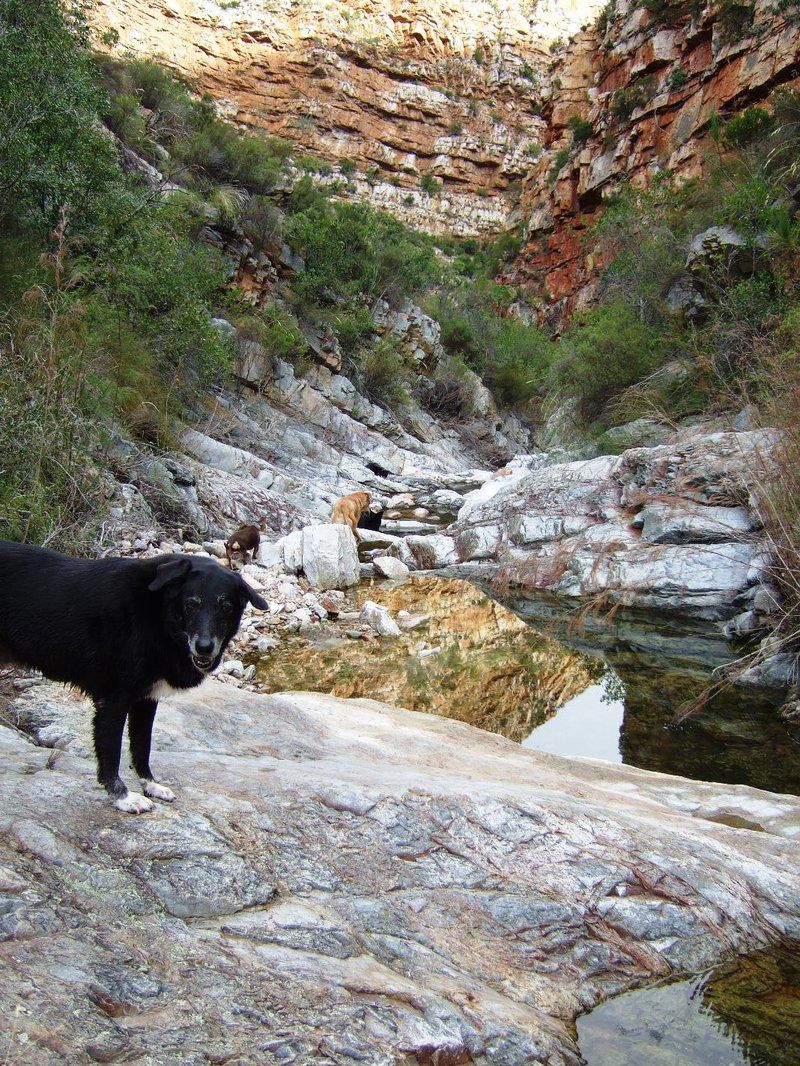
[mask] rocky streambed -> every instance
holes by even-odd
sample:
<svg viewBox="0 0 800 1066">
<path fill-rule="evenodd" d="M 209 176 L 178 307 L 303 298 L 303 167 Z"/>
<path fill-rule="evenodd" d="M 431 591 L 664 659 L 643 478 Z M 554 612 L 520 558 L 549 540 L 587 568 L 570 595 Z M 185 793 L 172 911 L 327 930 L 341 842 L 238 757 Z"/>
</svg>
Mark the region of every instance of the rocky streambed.
<svg viewBox="0 0 800 1066">
<path fill-rule="evenodd" d="M 155 764 L 179 801 L 137 821 L 109 808 L 94 783 L 89 709 L 80 698 L 36 678 L 6 677 L 0 733 L 0 1061 L 343 1064 L 579 1063 L 577 1017 L 618 993 L 681 977 L 800 936 L 800 810 L 796 728 L 776 711 L 797 679 L 794 650 L 764 647 L 758 671 L 675 729 L 675 713 L 749 642 L 767 640 L 780 604 L 760 504 L 775 434 L 688 426 L 662 444 L 589 460 L 535 453 L 522 427 L 485 405 L 485 435 L 469 438 L 418 411 L 399 419 L 366 400 L 334 368 L 317 366 L 301 381 L 286 364 L 268 369 L 255 345 L 240 368 L 244 394 L 210 396 L 195 425 L 175 432 L 181 451 L 166 454 L 121 440 L 114 443 L 103 551 L 143 556 L 169 551 L 222 555 L 222 538 L 237 524 L 264 516 L 268 530 L 259 558 L 242 571 L 270 603 L 265 614 L 249 613 L 216 680 L 162 708 L 157 720 Z M 610 669 L 624 708 L 615 743 L 624 764 L 563 758 L 522 747 L 588 689 L 608 682 Z M 383 500 L 394 524 L 356 544 L 348 531 L 328 522 L 333 500 L 359 488 Z M 507 458 L 501 469 L 481 469 L 488 447 Z"/>
<path fill-rule="evenodd" d="M 0 963 L 0 1028 L 6 1060 L 33 1063 L 100 1061 L 318 1063 L 579 1063 L 574 1018 L 607 997 L 664 977 L 694 973 L 735 954 L 800 934 L 800 873 L 797 862 L 800 800 L 741 787 L 691 782 L 635 769 L 545 756 L 465 724 L 372 702 L 312 694 L 258 695 L 213 682 L 161 707 L 155 737 L 157 773 L 177 788 L 177 803 L 136 820 L 103 802 L 94 782 L 88 706 L 59 687 L 39 681 L 17 692 L 0 725 Z M 759 823 L 760 832 L 731 827 L 731 821 Z"/>
</svg>

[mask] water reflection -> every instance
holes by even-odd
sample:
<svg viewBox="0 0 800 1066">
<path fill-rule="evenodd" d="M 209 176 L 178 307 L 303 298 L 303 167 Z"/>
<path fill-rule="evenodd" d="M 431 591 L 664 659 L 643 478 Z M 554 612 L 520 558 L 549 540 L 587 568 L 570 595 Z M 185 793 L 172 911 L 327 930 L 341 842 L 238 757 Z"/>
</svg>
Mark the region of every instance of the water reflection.
<svg viewBox="0 0 800 1066">
<path fill-rule="evenodd" d="M 286 638 L 278 652 L 258 664 L 257 678 L 262 691 L 311 690 L 347 697 L 369 697 L 414 710 L 445 715 L 522 742 L 535 726 L 553 715 L 561 706 L 601 677 L 605 668 L 600 660 L 564 646 L 538 631 L 469 583 L 421 576 L 398 586 L 379 584 L 361 589 L 357 599 L 374 599 L 394 613 L 404 610 L 425 620 L 395 641 L 348 639 L 336 632 L 311 641 L 306 637 Z"/>
<path fill-rule="evenodd" d="M 588 1066 L 778 1066 L 796 1066 L 800 1059 L 800 954 L 797 944 L 788 944 L 740 957 L 718 967 L 702 977 L 634 991 L 608 1001 L 578 1020 L 577 1026 L 580 1050 Z"/>
<path fill-rule="evenodd" d="M 310 689 L 347 697 L 371 697 L 413 709 L 453 717 L 553 754 L 592 757 L 697 779 L 747 784 L 771 791 L 800 793 L 800 728 L 779 718 L 776 695 L 732 688 L 717 695 L 682 725 L 675 724 L 678 711 L 708 688 L 714 668 L 734 657 L 716 625 L 621 612 L 609 617 L 590 615 L 578 619 L 578 609 L 552 597 L 506 599 L 503 607 L 467 581 L 422 576 L 395 587 L 384 583 L 361 589 L 359 596 L 383 603 L 394 614 L 403 609 L 427 620 L 395 642 L 346 640 L 341 629 L 321 627 L 318 638 L 290 637 L 258 667 L 262 690 Z"/>
<path fill-rule="evenodd" d="M 614 675 L 608 674 L 598 683 L 594 683 L 562 706 L 553 717 L 537 727 L 523 742 L 523 746 L 553 754 L 596 758 L 615 763 L 621 762 L 620 737 L 625 709 L 624 700 L 616 695 L 610 682 L 614 679 Z"/>
</svg>

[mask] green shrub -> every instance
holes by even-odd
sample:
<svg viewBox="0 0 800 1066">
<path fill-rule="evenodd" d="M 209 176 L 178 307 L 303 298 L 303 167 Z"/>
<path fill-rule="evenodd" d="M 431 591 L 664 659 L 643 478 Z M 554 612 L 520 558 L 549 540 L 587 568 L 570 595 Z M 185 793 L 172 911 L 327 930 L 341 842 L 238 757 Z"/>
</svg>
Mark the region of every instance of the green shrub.
<svg viewBox="0 0 800 1066">
<path fill-rule="evenodd" d="M 597 15 L 595 23 L 595 28 L 600 35 L 604 37 L 609 25 L 615 16 L 616 12 L 616 0 L 607 0 L 607 2 Z"/>
<path fill-rule="evenodd" d="M 337 311 L 331 322 L 339 342 L 344 352 L 349 353 L 357 351 L 365 341 L 371 337 L 375 330 L 371 314 L 367 308 L 362 306 L 357 306 L 349 309 Z"/>
<path fill-rule="evenodd" d="M 0 536 L 9 539 L 74 547 L 90 533 L 89 519 L 99 502 L 99 475 L 90 458 L 100 441 L 99 430 L 91 414 L 91 399 L 87 374 L 83 309 L 73 290 L 75 279 L 68 263 L 67 214 L 63 212 L 54 232 L 54 250 L 42 255 L 37 265 L 28 262 L 26 272 L 34 281 L 16 315 L 5 314 L 0 322 Z"/>
<path fill-rule="evenodd" d="M 657 21 L 666 24 L 673 24 L 680 20 L 686 10 L 686 5 L 678 0 L 643 0 L 643 5 L 653 18 Z"/>
<path fill-rule="evenodd" d="M 563 168 L 569 160 L 571 153 L 569 147 L 564 146 L 555 155 L 549 172 L 549 176 L 551 183 L 555 181 Z"/>
<path fill-rule="evenodd" d="M 356 361 L 351 362 L 348 368 L 357 386 L 368 398 L 382 406 L 402 405 L 408 402 L 411 377 L 411 373 L 397 340 L 392 337 L 385 337 L 372 342 L 361 349 Z"/>
<path fill-rule="evenodd" d="M 620 120 L 627 120 L 637 108 L 641 107 L 646 102 L 652 87 L 649 81 L 642 80 L 616 90 L 613 95 L 611 105 L 612 116 Z"/>
<path fill-rule="evenodd" d="M 357 165 L 352 159 L 344 158 L 339 160 L 339 167 L 342 174 L 348 177 L 352 176 L 357 171 Z"/>
<path fill-rule="evenodd" d="M 744 2 L 740 0 L 719 0 L 716 12 L 716 20 L 720 28 L 723 41 L 730 43 L 737 41 L 751 33 L 753 29 L 755 14 L 755 4 Z"/>
<path fill-rule="evenodd" d="M 585 143 L 593 135 L 593 128 L 590 122 L 578 116 L 572 116 L 568 122 L 568 126 L 572 133 L 572 140 L 574 145 L 580 145 Z"/>
<path fill-rule="evenodd" d="M 683 66 L 678 66 L 671 71 L 668 80 L 668 85 L 671 91 L 677 91 L 688 83 L 689 79 L 689 74 Z"/>
<path fill-rule="evenodd" d="M 586 420 L 594 420 L 608 402 L 623 389 L 655 370 L 663 358 L 663 339 L 659 332 L 646 325 L 626 302 L 618 300 L 578 313 L 570 327 L 560 340 L 550 378 L 551 388 L 566 390 L 578 400 L 581 413 Z"/>
<path fill-rule="evenodd" d="M 417 387 L 417 395 L 421 403 L 432 413 L 440 418 L 458 419 L 471 416 L 474 412 L 474 379 L 461 359 L 457 357 L 449 357 L 439 362 L 431 380 L 420 378 Z"/>
<path fill-rule="evenodd" d="M 118 174 L 113 144 L 99 133 L 96 116 L 103 103 L 103 92 L 96 79 L 86 25 L 80 8 L 66 4 L 63 14 L 56 0 L 4 0 L 0 6 L 0 227 L 33 224 L 42 232 L 55 225 L 62 204 L 71 204 L 73 222 L 89 213 Z"/>
<path fill-rule="evenodd" d="M 768 111 L 759 107 L 750 107 L 739 115 L 732 118 L 726 123 L 721 133 L 722 144 L 729 149 L 739 149 L 765 139 L 772 133 L 775 124 L 773 118 Z"/>
<path fill-rule="evenodd" d="M 420 186 L 424 192 L 431 196 L 438 195 L 442 190 L 442 185 L 429 171 L 421 176 L 420 181 Z"/>
<path fill-rule="evenodd" d="M 428 287 L 438 277 L 438 266 L 429 241 L 405 227 L 394 218 L 363 204 L 317 201 L 288 220 L 287 233 L 288 243 L 305 258 L 306 270 L 295 282 L 295 289 L 303 300 L 314 302 L 332 297 L 381 296 L 397 300 Z"/>
</svg>

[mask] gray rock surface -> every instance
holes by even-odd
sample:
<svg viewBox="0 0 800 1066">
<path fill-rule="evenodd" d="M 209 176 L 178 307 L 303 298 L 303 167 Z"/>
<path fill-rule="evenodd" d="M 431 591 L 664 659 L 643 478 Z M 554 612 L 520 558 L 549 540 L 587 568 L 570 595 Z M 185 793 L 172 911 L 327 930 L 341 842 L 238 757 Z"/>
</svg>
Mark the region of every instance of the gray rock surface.
<svg viewBox="0 0 800 1066">
<path fill-rule="evenodd" d="M 572 1019 L 598 1001 L 651 978 L 697 970 L 745 949 L 800 933 L 799 800 L 742 787 L 697 783 L 626 767 L 541 755 L 454 721 L 315 694 L 256 696 L 212 682 L 161 707 L 155 730 L 155 772 L 177 789 L 177 802 L 135 819 L 112 809 L 94 781 L 88 705 L 57 686 L 35 683 L 4 715 L 36 734 L 60 735 L 60 751 L 37 746 L 13 727 L 0 724 L 0 1029 L 6 1061 L 30 1063 L 116 1061 L 191 1064 L 218 1062 L 394 1066 L 397 1062 L 578 1065 Z"/>
<path fill-rule="evenodd" d="M 755 598 L 767 577 L 769 554 L 757 508 L 762 485 L 769 471 L 776 433 L 766 430 L 736 432 L 694 433 L 671 444 L 629 449 L 620 455 L 552 464 L 535 463 L 490 480 L 466 496 L 455 525 L 439 537 L 455 536 L 457 563 L 479 560 L 502 565 L 504 583 L 532 589 L 549 589 L 575 598 L 602 597 L 604 601 L 723 620 L 741 611 L 740 597 Z M 449 566 L 431 537 L 417 538 L 401 553 L 423 556 L 430 566 Z"/>
</svg>

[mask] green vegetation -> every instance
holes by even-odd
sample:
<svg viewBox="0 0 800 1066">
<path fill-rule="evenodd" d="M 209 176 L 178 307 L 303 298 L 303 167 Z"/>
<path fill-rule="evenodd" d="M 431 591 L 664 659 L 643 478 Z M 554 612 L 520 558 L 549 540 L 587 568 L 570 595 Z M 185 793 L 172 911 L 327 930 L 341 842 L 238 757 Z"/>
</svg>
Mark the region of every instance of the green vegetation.
<svg viewBox="0 0 800 1066">
<path fill-rule="evenodd" d="M 755 3 L 748 3 L 741 0 L 719 0 L 716 11 L 716 20 L 720 27 L 723 39 L 727 42 L 735 42 L 752 32 L 755 16 Z"/>
<path fill-rule="evenodd" d="M 549 176 L 551 183 L 555 182 L 561 171 L 569 160 L 571 153 L 569 146 L 564 146 L 555 155 L 549 172 Z"/>
<path fill-rule="evenodd" d="M 289 221 L 286 237 L 290 245 L 305 258 L 306 270 L 295 281 L 295 290 L 303 300 L 313 303 L 321 297 L 327 301 L 362 296 L 372 300 L 381 297 L 397 300 L 430 287 L 438 276 L 435 257 L 428 239 L 409 230 L 391 216 L 359 203 L 337 203 L 318 194 L 301 210 L 297 211 Z"/>
<path fill-rule="evenodd" d="M 568 121 L 568 126 L 572 133 L 572 141 L 573 145 L 582 145 L 593 135 L 593 126 L 589 121 L 578 116 L 572 116 Z"/>
<path fill-rule="evenodd" d="M 616 0 L 607 0 L 607 2 L 598 14 L 595 23 L 595 28 L 600 35 L 604 37 L 609 25 L 613 20 L 616 14 Z"/>
<path fill-rule="evenodd" d="M 688 83 L 689 79 L 689 75 L 685 68 L 678 66 L 671 71 L 668 80 L 668 85 L 671 91 L 677 91 Z"/>
<path fill-rule="evenodd" d="M 91 55 L 87 30 L 78 10 L 61 11 L 54 0 L 28 4 L 2 0 L 0 12 L 0 185 L 4 193 L 0 210 L 0 457 L 0 531 L 16 538 L 76 543 L 99 490 L 99 478 L 90 457 L 102 444 L 102 425 L 115 418 L 149 439 L 158 439 L 185 392 L 214 380 L 226 370 L 232 352 L 211 324 L 212 304 L 220 300 L 227 269 L 219 253 L 193 239 L 199 223 L 191 196 L 162 201 L 123 174 L 112 142 L 102 131 L 97 114 L 109 110 Z"/>
<path fill-rule="evenodd" d="M 652 78 L 641 79 L 615 91 L 612 98 L 611 109 L 612 115 L 619 120 L 627 120 L 637 108 L 641 107 L 652 96 L 653 88 Z"/>
<path fill-rule="evenodd" d="M 420 186 L 424 192 L 431 196 L 438 195 L 442 190 L 442 185 L 431 173 L 427 172 L 420 177 Z"/>
</svg>

